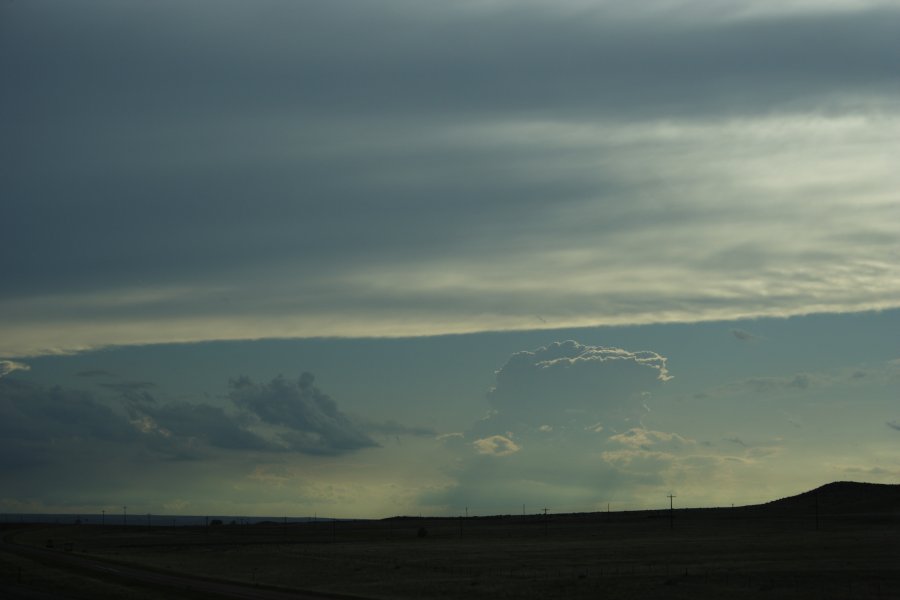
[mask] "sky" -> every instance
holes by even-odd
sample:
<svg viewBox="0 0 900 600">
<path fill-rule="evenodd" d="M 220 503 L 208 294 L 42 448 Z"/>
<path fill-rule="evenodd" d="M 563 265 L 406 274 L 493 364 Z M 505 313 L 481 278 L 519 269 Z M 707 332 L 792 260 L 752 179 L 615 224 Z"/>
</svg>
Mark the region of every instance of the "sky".
<svg viewBox="0 0 900 600">
<path fill-rule="evenodd" d="M 10 0 L 0 3 L 0 487 L 0 512 L 97 512 L 126 504 L 141 513 L 377 517 L 401 514 L 477 514 L 647 508 L 665 505 L 671 492 L 687 507 L 771 500 L 839 479 L 894 483 L 900 479 L 900 121 L 900 2 L 824 0 L 557 0 L 459 0 L 439 3 L 408 0 L 81 0 Z"/>
</svg>

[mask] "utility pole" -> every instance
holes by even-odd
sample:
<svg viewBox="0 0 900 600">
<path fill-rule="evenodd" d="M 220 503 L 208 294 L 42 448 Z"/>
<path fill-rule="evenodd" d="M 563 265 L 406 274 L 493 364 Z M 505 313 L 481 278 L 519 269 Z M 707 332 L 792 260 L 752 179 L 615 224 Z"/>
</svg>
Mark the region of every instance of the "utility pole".
<svg viewBox="0 0 900 600">
<path fill-rule="evenodd" d="M 123 525 L 127 525 L 127 506 L 123 506 Z"/>
<path fill-rule="evenodd" d="M 670 529 L 674 529 L 674 517 L 673 498 L 677 496 L 670 493 L 667 497 L 670 499 Z"/>
<path fill-rule="evenodd" d="M 105 510 L 101 510 L 101 526 L 105 526 Z"/>
<path fill-rule="evenodd" d="M 544 507 L 543 509 L 544 521 L 544 529 L 545 537 L 547 536 L 548 532 L 548 508 Z"/>
</svg>

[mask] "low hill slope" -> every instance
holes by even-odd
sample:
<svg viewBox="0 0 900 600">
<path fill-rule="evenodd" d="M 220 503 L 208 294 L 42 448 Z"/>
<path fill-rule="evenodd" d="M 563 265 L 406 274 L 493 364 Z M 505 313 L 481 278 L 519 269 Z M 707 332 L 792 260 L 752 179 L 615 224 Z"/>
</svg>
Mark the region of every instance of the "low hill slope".
<svg viewBox="0 0 900 600">
<path fill-rule="evenodd" d="M 865 513 L 900 514 L 900 484 L 880 484 L 842 481 L 827 484 L 820 487 L 797 495 L 776 500 L 752 507 L 756 509 L 783 510 L 788 511 L 796 510 L 807 511 L 816 507 L 823 513 L 840 514 L 860 514 Z"/>
</svg>

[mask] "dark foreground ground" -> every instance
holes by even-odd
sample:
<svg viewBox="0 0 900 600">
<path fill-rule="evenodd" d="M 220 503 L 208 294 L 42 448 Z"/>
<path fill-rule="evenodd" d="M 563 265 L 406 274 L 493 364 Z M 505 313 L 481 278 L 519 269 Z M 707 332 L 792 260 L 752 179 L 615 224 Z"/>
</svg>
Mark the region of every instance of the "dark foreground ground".
<svg viewBox="0 0 900 600">
<path fill-rule="evenodd" d="M 336 523 L 232 525 L 204 528 L 121 527 L 88 525 L 34 526 L 9 533 L 13 541 L 43 548 L 51 539 L 55 555 L 27 556 L 7 547 L 0 553 L 0 586 L 40 590 L 55 598 L 144 598 L 275 597 L 278 591 L 307 590 L 303 597 L 334 594 L 371 598 L 661 598 L 685 599 L 722 598 L 900 598 L 900 511 L 890 505 L 841 511 L 819 502 L 818 518 L 812 499 L 760 507 L 676 511 L 671 522 L 668 511 L 458 519 L 398 519 Z M 162 574 L 187 574 L 190 578 L 167 583 L 131 581 L 120 572 L 128 563 Z M 53 560 L 57 555 L 102 558 L 113 569 L 107 573 Z M 204 586 L 204 578 L 246 585 L 217 591 Z"/>
</svg>

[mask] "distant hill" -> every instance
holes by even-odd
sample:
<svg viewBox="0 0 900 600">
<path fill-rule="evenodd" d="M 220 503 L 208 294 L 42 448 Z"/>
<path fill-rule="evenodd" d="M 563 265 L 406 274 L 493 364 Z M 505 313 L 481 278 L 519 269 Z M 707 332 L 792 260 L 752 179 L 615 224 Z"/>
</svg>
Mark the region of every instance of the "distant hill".
<svg viewBox="0 0 900 600">
<path fill-rule="evenodd" d="M 818 508 L 822 513 L 841 514 L 887 513 L 892 514 L 900 514 L 900 484 L 880 484 L 842 481 L 827 484 L 820 487 L 797 495 L 776 500 L 749 508 L 762 509 L 798 510 L 806 511 L 818 504 Z"/>
</svg>

